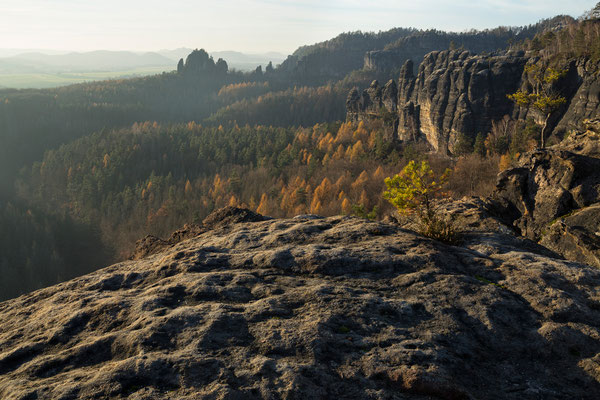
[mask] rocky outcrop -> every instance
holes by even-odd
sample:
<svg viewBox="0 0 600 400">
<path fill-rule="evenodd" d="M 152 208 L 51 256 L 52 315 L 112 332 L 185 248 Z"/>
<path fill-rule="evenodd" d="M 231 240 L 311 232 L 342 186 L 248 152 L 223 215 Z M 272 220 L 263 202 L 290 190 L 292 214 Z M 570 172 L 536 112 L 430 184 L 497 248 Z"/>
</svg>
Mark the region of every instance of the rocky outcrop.
<svg viewBox="0 0 600 400">
<path fill-rule="evenodd" d="M 140 259 L 164 250 L 182 241 L 198 235 L 207 231 L 207 229 L 200 225 L 194 224 L 187 224 L 182 228 L 173 233 L 171 237 L 165 240 L 153 235 L 148 235 L 142 239 L 138 240 L 136 243 L 135 249 L 129 258 L 133 260 Z"/>
<path fill-rule="evenodd" d="M 523 235 L 534 240 L 541 240 L 542 244 L 568 258 L 600 267 L 598 255 L 600 251 L 600 173 L 600 121 L 594 120 L 587 123 L 587 131 L 580 133 L 573 133 L 560 144 L 546 149 L 539 149 L 521 156 L 516 167 L 503 172 L 498 176 L 497 188 L 491 204 L 497 214 L 514 227 Z"/>
<path fill-rule="evenodd" d="M 511 113 L 513 106 L 505 94 L 517 90 L 526 60 L 521 54 L 510 54 L 499 56 L 476 56 L 468 52 L 454 51 L 429 53 L 421 65 L 417 76 L 412 79 L 408 77 L 401 84 L 410 107 L 411 103 L 419 104 L 419 112 L 416 116 L 419 121 L 420 130 L 430 144 L 439 152 L 452 151 L 460 132 L 473 137 L 479 132 L 488 132 L 492 121 Z"/>
<path fill-rule="evenodd" d="M 585 156 L 554 148 L 555 149 L 543 149 L 525 154 L 520 159 L 517 168 L 510 169 L 501 173 L 498 179 L 496 196 L 499 201 L 504 202 L 511 215 L 520 215 L 514 222 L 524 236 L 534 239 L 539 238 L 544 227 L 553 220 L 574 210 L 591 205 L 599 200 L 597 188 L 600 183 L 600 176 L 597 172 L 600 168 L 600 159 Z"/>
<path fill-rule="evenodd" d="M 378 81 L 376 80 L 371 83 L 370 87 L 360 94 L 356 88 L 350 91 L 346 104 L 347 108 L 347 118 L 355 122 L 366 120 L 381 119 L 385 121 L 388 130 L 386 139 L 394 142 L 397 138 L 398 125 L 397 106 L 398 90 L 395 81 L 391 80 L 383 87 L 380 86 Z"/>
<path fill-rule="evenodd" d="M 385 86 L 381 87 L 376 79 L 370 86 L 361 93 L 355 88 L 350 92 L 347 101 L 347 108 L 349 117 L 356 121 L 373 117 L 381 117 L 383 113 L 397 113 L 397 100 L 398 92 L 396 84 L 392 79 Z"/>
<path fill-rule="evenodd" d="M 429 53 L 419 67 L 418 74 L 414 75 L 412 62 L 407 62 L 400 71 L 397 106 L 399 118 L 398 136 L 402 140 L 414 140 L 422 136 L 440 153 L 452 152 L 460 133 L 464 133 L 474 138 L 478 132 L 488 132 L 493 121 L 513 112 L 513 105 L 506 95 L 519 89 L 524 66 L 527 60 L 522 53 L 510 53 L 492 56 L 477 56 L 465 51 L 443 51 Z M 357 109 L 353 102 L 348 101 L 349 120 L 356 120 L 361 117 L 351 110 Z M 362 99 L 362 103 L 369 103 L 369 99 Z"/>
<path fill-rule="evenodd" d="M 47 288 L 0 304 L 0 398 L 7 399 L 199 399 L 336 398 L 345 399 L 595 399 L 600 389 L 600 270 L 553 258 L 537 244 L 491 229 L 467 233 L 461 246 L 446 246 L 396 226 L 349 217 L 300 216 L 292 219 L 222 224 L 141 260 L 127 261 L 53 287 Z"/>
<path fill-rule="evenodd" d="M 398 81 L 398 98 L 395 106 L 398 116 L 398 138 L 403 141 L 426 139 L 435 150 L 441 153 L 452 153 L 461 133 L 473 139 L 479 133 L 487 134 L 491 129 L 493 121 L 498 121 L 507 115 L 515 119 L 533 118 L 541 123 L 545 117 L 532 110 L 516 107 L 506 96 L 520 89 L 529 90 L 531 77 L 524 70 L 525 64 L 536 62 L 535 58 L 522 52 L 505 52 L 489 55 L 475 55 L 469 52 L 457 50 L 427 53 L 414 76 L 414 65 L 411 60 L 402 67 Z M 567 99 L 567 104 L 549 120 L 549 130 L 559 137 L 579 127 L 584 119 L 596 116 L 600 110 L 600 75 L 596 63 L 586 60 L 578 60 L 567 66 L 568 73 L 557 88 Z M 362 104 L 371 104 L 370 94 L 366 90 L 360 98 L 348 98 L 348 120 L 360 120 L 365 114 L 356 103 L 359 99 Z M 378 114 L 377 102 L 373 102 L 373 107 L 368 110 L 372 115 Z"/>
</svg>

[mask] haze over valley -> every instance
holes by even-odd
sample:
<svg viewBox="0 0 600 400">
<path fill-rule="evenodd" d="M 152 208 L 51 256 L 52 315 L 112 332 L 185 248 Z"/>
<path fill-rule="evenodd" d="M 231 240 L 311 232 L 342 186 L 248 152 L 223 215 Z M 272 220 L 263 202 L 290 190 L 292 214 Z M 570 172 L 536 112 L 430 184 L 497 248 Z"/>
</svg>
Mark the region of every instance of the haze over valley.
<svg viewBox="0 0 600 400">
<path fill-rule="evenodd" d="M 172 71 L 179 59 L 188 55 L 194 49 L 184 48 L 143 53 L 128 51 L 116 51 L 100 50 L 88 52 L 68 52 L 45 50 L 7 49 L 0 49 L 0 86 L 8 88 L 51 88 L 76 83 L 110 79 L 119 79 L 159 74 Z M 263 54 L 246 54 L 234 51 L 217 51 L 210 54 L 215 58 L 226 58 L 232 68 L 242 71 L 250 71 L 261 65 L 267 65 L 270 61 L 277 65 L 285 59 L 285 55 L 274 52 Z"/>
</svg>

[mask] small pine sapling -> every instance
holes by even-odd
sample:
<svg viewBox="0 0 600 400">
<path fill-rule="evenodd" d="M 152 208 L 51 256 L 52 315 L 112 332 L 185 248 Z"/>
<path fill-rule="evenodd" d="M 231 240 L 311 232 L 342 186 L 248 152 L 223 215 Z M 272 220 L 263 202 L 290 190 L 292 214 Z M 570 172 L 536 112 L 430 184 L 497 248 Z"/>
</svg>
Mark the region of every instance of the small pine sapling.
<svg viewBox="0 0 600 400">
<path fill-rule="evenodd" d="M 419 164 L 411 160 L 398 175 L 384 179 L 387 189 L 383 194 L 383 198 L 393 204 L 401 215 L 407 215 L 416 214 L 420 227 L 420 232 L 425 236 L 448 243 L 454 243 L 458 241 L 458 234 L 452 222 L 441 217 L 435 207 L 433 200 L 448 196 L 442 191 L 448 180 L 451 170 L 447 169 L 442 175 L 436 178 L 435 174 L 427 161 L 423 161 Z"/>
</svg>

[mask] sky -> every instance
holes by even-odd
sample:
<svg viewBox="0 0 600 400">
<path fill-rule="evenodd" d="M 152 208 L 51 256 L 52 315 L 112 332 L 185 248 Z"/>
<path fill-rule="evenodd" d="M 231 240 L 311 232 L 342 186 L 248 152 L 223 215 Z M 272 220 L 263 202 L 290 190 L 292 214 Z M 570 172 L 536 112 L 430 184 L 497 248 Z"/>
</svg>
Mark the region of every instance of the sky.
<svg viewBox="0 0 600 400">
<path fill-rule="evenodd" d="M 149 51 L 185 47 L 206 49 L 210 51 L 236 50 L 248 53 L 261 53 L 272 51 L 288 54 L 301 45 L 310 44 L 329 39 L 343 32 L 354 31 L 378 31 L 398 27 L 432 28 L 454 31 L 491 28 L 501 25 L 517 26 L 535 23 L 541 19 L 563 14 L 578 16 L 595 5 L 597 1 L 565 0 L 409 0 L 223 0 L 217 1 L 195 0 L 0 0 L 0 48 L 73 50 L 71 51 L 119 50 Z"/>
</svg>

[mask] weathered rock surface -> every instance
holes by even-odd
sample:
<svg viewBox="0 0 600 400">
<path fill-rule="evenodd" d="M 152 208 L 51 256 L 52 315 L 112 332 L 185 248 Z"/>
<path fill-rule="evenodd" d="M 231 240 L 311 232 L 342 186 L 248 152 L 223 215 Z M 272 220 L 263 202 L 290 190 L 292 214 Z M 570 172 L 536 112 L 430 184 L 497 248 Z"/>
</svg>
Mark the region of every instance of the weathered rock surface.
<svg viewBox="0 0 600 400">
<path fill-rule="evenodd" d="M 524 154 L 519 160 L 517 167 L 502 172 L 498 177 L 497 188 L 491 203 L 494 212 L 523 235 L 534 240 L 540 240 L 543 245 L 569 259 L 583 262 L 600 267 L 600 177 L 600 129 L 598 120 L 586 121 L 587 131 L 580 133 L 574 133 L 558 145 Z"/>
<path fill-rule="evenodd" d="M 369 88 L 364 90 L 360 95 L 356 87 L 351 91 L 348 97 L 347 102 L 348 111 L 357 117 L 357 119 L 367 118 L 371 116 L 376 117 L 381 117 L 382 112 L 395 113 L 397 110 L 397 104 L 398 90 L 395 82 L 391 80 L 383 87 L 380 86 L 378 81 L 376 80 L 371 83 Z"/>
<path fill-rule="evenodd" d="M 498 232 L 475 231 L 466 235 L 461 247 L 446 246 L 395 226 L 348 217 L 323 218 L 304 216 L 291 219 L 212 225 L 216 227 L 144 259 L 120 263 L 68 282 L 0 303 L 0 399 L 96 399 L 113 398 L 148 399 L 336 398 L 359 399 L 596 399 L 600 389 L 600 270 L 546 256 L 531 242 Z"/>
<path fill-rule="evenodd" d="M 407 104 L 412 103 L 419 105 L 418 124 L 422 133 L 433 147 L 440 152 L 452 151 L 459 133 L 464 133 L 473 137 L 479 132 L 488 132 L 492 121 L 510 113 L 513 107 L 506 95 L 517 89 L 526 60 L 521 53 L 496 56 L 477 56 L 465 51 L 446 51 L 429 53 L 419 68 L 417 76 L 411 81 L 409 77 L 401 83 L 407 100 Z"/>
</svg>

